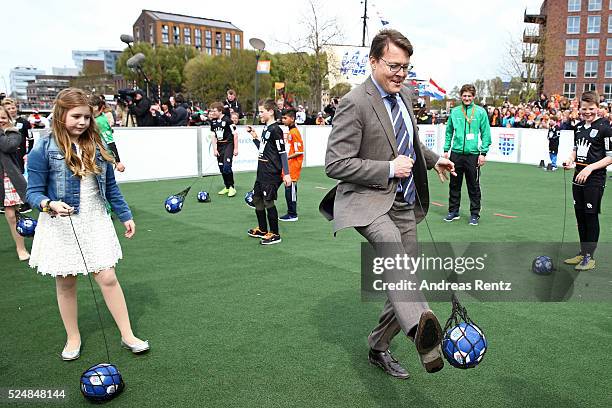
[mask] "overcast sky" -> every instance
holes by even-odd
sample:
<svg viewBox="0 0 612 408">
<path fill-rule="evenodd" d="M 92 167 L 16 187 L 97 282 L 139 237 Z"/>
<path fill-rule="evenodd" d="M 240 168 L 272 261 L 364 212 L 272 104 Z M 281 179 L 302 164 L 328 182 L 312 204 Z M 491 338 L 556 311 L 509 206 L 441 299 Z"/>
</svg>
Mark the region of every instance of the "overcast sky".
<svg viewBox="0 0 612 408">
<path fill-rule="evenodd" d="M 289 51 L 282 41 L 290 40 L 298 41 L 304 34 L 298 21 L 308 15 L 308 2 L 301 0 L 258 0 L 208 1 L 184 0 L 175 1 L 159 0 L 102 1 L 66 0 L 56 1 L 29 0 L 11 3 L 18 9 L 3 20 L 4 41 L 0 42 L 0 80 L 0 91 L 10 87 L 9 70 L 16 66 L 33 66 L 51 73 L 51 67 L 74 67 L 71 50 L 124 49 L 118 37 L 124 33 L 132 34 L 132 25 L 143 9 L 161 11 L 230 21 L 244 31 L 244 38 L 259 37 L 266 41 L 266 49 L 272 52 Z M 411 61 L 420 77 L 430 77 L 446 90 L 476 79 L 488 79 L 501 74 L 500 66 L 509 36 L 520 38 L 525 25 L 522 21 L 525 8 L 530 12 L 538 12 L 543 0 L 477 0 L 456 2 L 447 0 L 368 0 L 368 7 L 370 39 L 381 27 L 378 13 L 391 22 L 390 26 L 403 32 L 413 44 L 415 52 Z M 343 33 L 342 44 L 361 45 L 363 5 L 360 0 L 319 1 L 319 12 L 324 19 L 335 18 Z"/>
</svg>

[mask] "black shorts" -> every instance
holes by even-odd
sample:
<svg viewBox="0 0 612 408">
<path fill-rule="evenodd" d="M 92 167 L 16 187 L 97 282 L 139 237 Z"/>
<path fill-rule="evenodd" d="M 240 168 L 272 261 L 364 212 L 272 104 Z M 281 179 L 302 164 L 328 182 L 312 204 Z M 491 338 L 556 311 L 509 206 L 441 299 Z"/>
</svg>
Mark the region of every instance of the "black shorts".
<svg viewBox="0 0 612 408">
<path fill-rule="evenodd" d="M 225 166 L 226 168 L 229 167 L 228 171 L 231 171 L 232 161 L 233 163 L 233 159 L 234 143 L 217 143 L 217 150 L 219 154 L 218 158 L 218 165 L 220 168 Z"/>
<path fill-rule="evenodd" d="M 277 199 L 277 193 L 278 189 L 283 182 L 279 180 L 278 182 L 271 182 L 263 181 L 265 182 L 256 181 L 254 185 L 253 196 L 262 198 L 265 201 L 273 201 Z"/>
<path fill-rule="evenodd" d="M 581 185 L 573 184 L 572 188 L 574 203 L 574 208 L 577 210 L 582 210 L 586 213 L 596 214 L 601 213 L 601 203 L 604 192 L 604 187 L 597 185 Z"/>
</svg>

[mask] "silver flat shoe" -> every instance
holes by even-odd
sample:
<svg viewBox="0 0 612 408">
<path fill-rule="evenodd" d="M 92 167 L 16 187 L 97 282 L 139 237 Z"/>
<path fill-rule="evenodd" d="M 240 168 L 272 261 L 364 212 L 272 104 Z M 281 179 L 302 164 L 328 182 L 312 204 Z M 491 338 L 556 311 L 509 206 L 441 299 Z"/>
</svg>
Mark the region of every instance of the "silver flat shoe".
<svg viewBox="0 0 612 408">
<path fill-rule="evenodd" d="M 150 346 L 148 340 L 135 344 L 129 344 L 122 339 L 121 340 L 121 344 L 123 348 L 129 349 L 132 353 L 137 354 L 143 353 L 149 350 Z"/>
<path fill-rule="evenodd" d="M 64 349 L 61 354 L 61 359 L 65 361 L 70 361 L 78 359 L 80 356 L 81 347 L 81 343 L 79 343 L 79 345 L 77 349 L 72 351 L 67 351 L 64 347 Z"/>
</svg>

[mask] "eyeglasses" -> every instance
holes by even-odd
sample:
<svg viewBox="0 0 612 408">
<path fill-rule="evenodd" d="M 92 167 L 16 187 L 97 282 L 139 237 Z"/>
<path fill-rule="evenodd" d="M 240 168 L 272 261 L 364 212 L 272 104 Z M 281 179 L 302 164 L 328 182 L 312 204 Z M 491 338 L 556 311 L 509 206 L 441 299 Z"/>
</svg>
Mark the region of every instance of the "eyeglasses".
<svg viewBox="0 0 612 408">
<path fill-rule="evenodd" d="M 390 72 L 394 74 L 400 72 L 398 71 L 402 70 L 407 73 L 408 73 L 412 70 L 413 66 L 412 64 L 406 64 L 404 65 L 392 63 L 387 62 L 383 57 L 379 58 L 386 64 L 389 69 Z"/>
</svg>

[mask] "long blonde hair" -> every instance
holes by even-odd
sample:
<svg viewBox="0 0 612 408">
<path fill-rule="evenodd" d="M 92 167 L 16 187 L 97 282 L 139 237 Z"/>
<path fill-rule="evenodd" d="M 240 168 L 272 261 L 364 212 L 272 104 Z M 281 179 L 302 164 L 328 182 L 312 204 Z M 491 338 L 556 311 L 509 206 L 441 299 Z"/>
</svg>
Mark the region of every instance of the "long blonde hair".
<svg viewBox="0 0 612 408">
<path fill-rule="evenodd" d="M 105 160 L 114 164 L 115 160 L 106 150 L 101 138 L 100 133 L 93 116 L 93 110 L 88 101 L 88 96 L 83 90 L 76 88 L 68 88 L 59 92 L 54 102 L 52 124 L 52 132 L 58 146 L 64 155 L 68 167 L 76 176 L 81 178 L 87 173 L 99 174 L 102 170 L 96 165 L 95 158 L 96 147 L 98 148 L 102 156 Z M 81 150 L 81 158 L 73 151 L 69 133 L 65 126 L 65 122 L 68 111 L 76 107 L 88 106 L 91 115 L 89 127 L 79 136 L 78 143 Z"/>
</svg>

